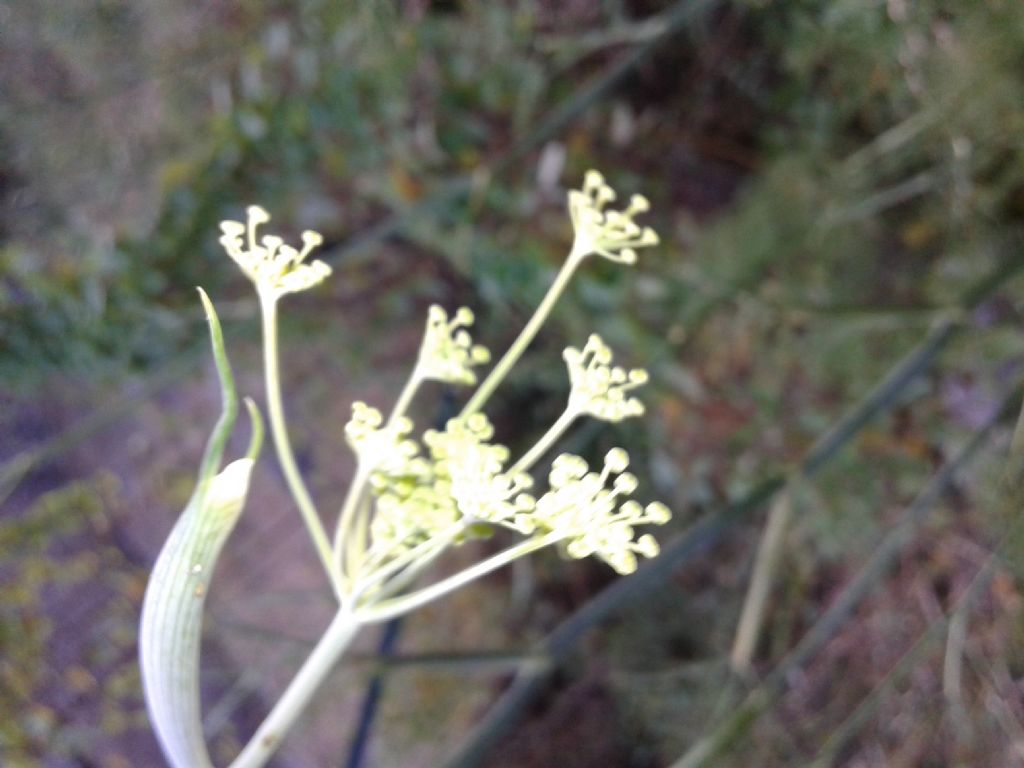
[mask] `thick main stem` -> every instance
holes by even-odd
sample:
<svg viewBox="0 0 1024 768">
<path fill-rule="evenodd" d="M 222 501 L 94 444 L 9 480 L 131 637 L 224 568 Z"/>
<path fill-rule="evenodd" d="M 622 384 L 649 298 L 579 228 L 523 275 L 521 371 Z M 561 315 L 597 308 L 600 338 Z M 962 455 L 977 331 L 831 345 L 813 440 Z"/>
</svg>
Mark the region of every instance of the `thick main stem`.
<svg viewBox="0 0 1024 768">
<path fill-rule="evenodd" d="M 314 504 L 297 467 L 287 432 L 280 388 L 277 329 L 277 297 L 261 295 L 260 299 L 263 322 L 264 363 L 268 410 L 274 444 L 284 476 L 327 574 L 337 592 L 339 588 L 338 570 L 333 560 L 329 541 Z"/>
<path fill-rule="evenodd" d="M 230 768 L 261 768 L 278 749 L 284 737 L 299 716 L 304 710 L 337 661 L 359 630 L 361 623 L 347 608 L 343 608 L 336 616 L 284 693 L 237 758 L 230 764 Z"/>
<path fill-rule="evenodd" d="M 573 253 L 569 256 L 531 318 L 505 354 L 496 365 L 465 406 L 460 416 L 465 418 L 480 410 L 483 405 L 521 356 L 531 342 L 550 313 L 560 295 L 564 290 L 576 268 L 582 261 L 584 257 Z"/>
</svg>

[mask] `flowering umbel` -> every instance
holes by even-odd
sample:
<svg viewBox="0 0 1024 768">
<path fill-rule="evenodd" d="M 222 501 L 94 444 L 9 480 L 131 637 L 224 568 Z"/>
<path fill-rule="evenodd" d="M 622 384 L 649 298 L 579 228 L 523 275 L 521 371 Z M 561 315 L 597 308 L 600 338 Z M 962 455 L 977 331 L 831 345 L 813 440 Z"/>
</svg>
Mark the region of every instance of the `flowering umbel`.
<svg viewBox="0 0 1024 768">
<path fill-rule="evenodd" d="M 346 440 L 364 466 L 376 469 L 392 466 L 402 467 L 418 453 L 418 447 L 414 441 L 406 438 L 413 428 L 412 420 L 401 416 L 385 426 L 381 411 L 357 400 L 352 406 L 353 415 L 345 428 Z"/>
<path fill-rule="evenodd" d="M 426 328 L 419 354 L 416 373 L 423 378 L 452 383 L 468 385 L 475 384 L 477 380 L 472 368 L 489 362 L 490 355 L 487 349 L 480 345 L 474 345 L 466 328 L 474 322 L 474 315 L 468 307 L 461 307 L 450 322 L 444 309 L 436 304 L 429 308 Z"/>
<path fill-rule="evenodd" d="M 260 206 L 248 206 L 246 223 L 229 220 L 222 221 L 220 225 L 222 236 L 220 242 L 227 252 L 256 286 L 261 295 L 277 298 L 284 294 L 302 291 L 321 283 L 331 272 L 330 266 L 320 260 L 304 263 L 306 257 L 324 241 L 319 233 L 308 231 L 302 233 L 302 250 L 297 249 L 287 244 L 278 236 L 268 235 L 258 238 L 257 228 L 270 220 L 269 214 Z"/>
<path fill-rule="evenodd" d="M 475 414 L 469 417 L 450 419 L 443 430 L 427 430 L 423 435 L 424 455 L 412 457 L 404 463 L 394 463 L 370 479 L 377 502 L 377 516 L 374 522 L 375 537 L 387 539 L 386 548 L 398 553 L 435 535 L 461 532 L 477 524 L 491 524 L 521 530 L 518 516 L 532 509 L 534 500 L 525 493 L 534 482 L 528 473 L 505 469 L 510 453 L 505 446 L 491 442 L 495 430 L 484 414 Z"/>
<path fill-rule="evenodd" d="M 634 220 L 635 216 L 649 210 L 649 202 L 641 195 L 633 195 L 628 206 L 622 210 L 608 210 L 607 205 L 616 200 L 616 194 L 599 172 L 592 170 L 587 172 L 582 190 L 569 191 L 569 209 L 575 233 L 572 255 L 581 258 L 593 253 L 615 262 L 633 264 L 637 259 L 636 249 L 657 245 L 660 239 L 652 228 L 639 226 Z"/>
<path fill-rule="evenodd" d="M 628 392 L 648 382 L 648 373 L 643 369 L 626 369 L 612 365 L 612 351 L 597 334 L 592 334 L 581 351 L 569 346 L 563 355 L 568 367 L 572 387 L 569 402 L 569 408 L 581 414 L 588 414 L 606 421 L 620 421 L 626 418 L 642 415 L 644 411 L 643 403 L 637 398 L 628 396 Z"/>
<path fill-rule="evenodd" d="M 662 525 L 670 519 L 670 513 L 665 505 L 655 502 L 643 507 L 628 497 L 637 489 L 638 481 L 634 475 L 625 471 L 629 462 L 628 454 L 619 447 L 607 452 L 601 473 L 591 471 L 585 459 L 571 454 L 563 454 L 556 459 L 549 475 L 550 490 L 538 500 L 529 520 L 537 528 L 557 534 L 567 555 L 576 559 L 596 555 L 620 573 L 632 573 L 637 567 L 637 554 L 653 558 L 659 551 L 657 541 L 649 533 L 635 538 L 635 526 L 647 524 Z"/>
</svg>

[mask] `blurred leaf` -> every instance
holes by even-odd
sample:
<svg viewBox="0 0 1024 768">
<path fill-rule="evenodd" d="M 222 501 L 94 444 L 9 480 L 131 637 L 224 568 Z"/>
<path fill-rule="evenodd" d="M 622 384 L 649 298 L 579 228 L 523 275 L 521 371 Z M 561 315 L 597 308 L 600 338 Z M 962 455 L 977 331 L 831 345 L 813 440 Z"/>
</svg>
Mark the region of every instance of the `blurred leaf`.
<svg viewBox="0 0 1024 768">
<path fill-rule="evenodd" d="M 212 766 L 205 744 L 200 709 L 199 662 L 202 618 L 208 587 L 219 554 L 242 510 L 262 438 L 262 422 L 255 405 L 247 399 L 246 403 L 253 421 L 253 438 L 248 455 L 218 471 L 224 449 L 234 425 L 237 403 L 232 373 L 225 353 L 222 332 L 215 312 L 204 292 L 200 292 L 207 314 L 222 392 L 223 411 L 207 445 L 195 492 L 158 556 L 146 590 L 139 632 L 140 664 L 147 705 L 153 725 L 168 761 L 176 768 L 202 768 Z"/>
</svg>

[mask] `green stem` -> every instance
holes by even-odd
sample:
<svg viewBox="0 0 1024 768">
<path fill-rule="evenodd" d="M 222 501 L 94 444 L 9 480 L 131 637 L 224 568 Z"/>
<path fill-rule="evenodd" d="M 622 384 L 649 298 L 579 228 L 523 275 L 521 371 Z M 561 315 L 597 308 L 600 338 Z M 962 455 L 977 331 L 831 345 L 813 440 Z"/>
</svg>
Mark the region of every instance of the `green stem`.
<svg viewBox="0 0 1024 768">
<path fill-rule="evenodd" d="M 431 559 L 434 555 L 433 549 L 442 550 L 466 527 L 462 522 L 458 522 L 442 533 L 427 540 L 399 555 L 376 570 L 372 572 L 364 579 L 356 583 L 353 588 L 353 594 L 357 599 L 377 584 L 389 578 L 422 557 Z"/>
<path fill-rule="evenodd" d="M 465 418 L 480 410 L 483 405 L 521 356 L 535 336 L 550 313 L 559 296 L 564 290 L 575 270 L 585 257 L 572 253 L 566 260 L 548 291 L 527 324 L 502 358 L 496 365 L 468 402 L 459 416 Z"/>
<path fill-rule="evenodd" d="M 348 609 L 342 609 L 336 616 L 284 693 L 236 759 L 230 764 L 230 768 L 261 768 L 278 749 L 285 735 L 305 708 L 360 628 L 361 623 Z"/>
<path fill-rule="evenodd" d="M 367 623 L 386 621 L 412 611 L 461 587 L 519 558 L 556 542 L 564 536 L 560 533 L 554 532 L 539 537 L 528 539 L 466 569 L 436 583 L 408 595 L 384 601 L 368 608 L 358 610 L 356 614 L 362 622 Z"/>
<path fill-rule="evenodd" d="M 373 601 L 379 602 L 393 597 L 404 591 L 408 587 L 447 550 L 447 544 L 438 544 L 435 548 L 396 574 L 373 595 Z"/>
<path fill-rule="evenodd" d="M 366 543 L 366 535 L 369 525 L 369 506 L 364 507 L 366 485 L 373 468 L 366 466 L 364 461 L 360 459 L 353 479 L 340 512 L 337 526 L 335 531 L 333 552 L 344 577 L 348 580 L 350 586 L 354 584 L 357 572 L 361 565 Z M 405 384 L 387 421 L 385 429 L 392 428 L 397 420 L 402 417 L 413 399 L 423 379 L 417 366 Z"/>
<path fill-rule="evenodd" d="M 358 496 L 352 528 L 347 534 L 346 548 L 347 552 L 347 566 L 350 570 L 353 581 L 363 566 L 364 556 L 370 545 L 369 540 L 369 529 L 371 510 L 371 500 L 367 497 L 366 486 L 366 479 L 363 479 L 357 492 Z"/>
<path fill-rule="evenodd" d="M 316 509 L 296 464 L 287 432 L 280 389 L 277 331 L 277 297 L 260 293 L 260 299 L 263 322 L 263 332 L 265 375 L 269 417 L 274 444 L 287 483 L 327 574 L 337 592 L 339 586 L 338 572 L 334 563 L 330 544 Z"/>
<path fill-rule="evenodd" d="M 423 380 L 417 365 L 412 374 L 406 383 L 397 400 L 393 410 L 387 422 L 387 426 L 391 427 L 400 417 L 404 415 Z"/>
<path fill-rule="evenodd" d="M 529 451 L 521 457 L 509 471 L 509 473 L 524 472 L 529 470 L 550 448 L 564 433 L 573 422 L 579 413 L 573 409 L 567 408 Z"/>
<path fill-rule="evenodd" d="M 335 530 L 333 554 L 343 578 L 347 580 L 350 586 L 355 578 L 353 561 L 354 557 L 353 524 L 357 509 L 362 496 L 362 491 L 370 473 L 365 467 L 365 461 L 357 458 L 357 467 L 339 515 L 338 523 Z"/>
</svg>

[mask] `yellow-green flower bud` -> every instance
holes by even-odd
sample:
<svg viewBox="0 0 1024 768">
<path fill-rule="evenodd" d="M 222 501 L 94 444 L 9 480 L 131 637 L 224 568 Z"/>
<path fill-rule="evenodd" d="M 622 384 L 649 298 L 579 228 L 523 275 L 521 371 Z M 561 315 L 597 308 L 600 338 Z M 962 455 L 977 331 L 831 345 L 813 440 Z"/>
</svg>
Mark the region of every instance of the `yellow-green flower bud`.
<svg viewBox="0 0 1024 768">
<path fill-rule="evenodd" d="M 628 465 L 628 454 L 620 447 L 607 452 L 602 473 L 591 472 L 583 458 L 565 453 L 554 460 L 549 478 L 550 490 L 535 501 L 535 509 L 528 519 L 517 520 L 521 531 L 539 530 L 562 535 L 562 550 L 570 557 L 581 558 L 595 554 L 621 573 L 630 573 L 637 568 L 637 554 L 651 558 L 659 552 L 656 540 L 647 533 L 634 541 L 634 526 L 649 524 L 664 524 L 671 517 L 666 506 L 656 502 L 644 507 L 634 500 L 623 498 L 635 491 L 638 483 L 634 475 L 625 471 Z"/>
<path fill-rule="evenodd" d="M 461 307 L 450 321 L 444 309 L 434 304 L 429 310 L 426 329 L 420 350 L 417 366 L 418 375 L 425 379 L 432 379 L 445 382 L 471 385 L 478 381 L 472 367 L 487 363 L 491 359 L 488 350 L 480 345 L 474 345 L 466 328 L 474 322 L 473 312 L 467 307 Z"/>
<path fill-rule="evenodd" d="M 322 244 L 324 238 L 316 232 L 308 231 L 302 233 L 302 249 L 298 250 L 284 243 L 282 238 L 268 234 L 258 240 L 257 228 L 270 220 L 269 214 L 260 206 L 251 206 L 246 209 L 247 223 L 227 220 L 220 223 L 222 234 L 220 242 L 228 254 L 254 283 L 261 294 L 274 300 L 285 294 L 301 291 L 319 284 L 331 273 L 330 267 L 322 261 L 316 260 L 308 264 L 303 262 L 314 248 Z"/>
<path fill-rule="evenodd" d="M 569 400 L 569 410 L 579 414 L 588 414 L 604 420 L 613 422 L 640 415 L 645 411 L 640 399 L 626 396 L 628 392 L 646 383 L 649 375 L 642 369 L 627 369 L 610 366 L 613 357 L 611 351 L 598 335 L 592 334 L 582 350 L 570 347 L 565 350 L 563 355 L 567 365 L 572 387 Z"/>
<path fill-rule="evenodd" d="M 649 202 L 642 195 L 633 195 L 627 208 L 620 211 L 606 210 L 606 206 L 616 198 L 615 193 L 599 172 L 592 170 L 587 172 L 582 190 L 569 191 L 569 209 L 575 233 L 572 256 L 576 258 L 582 258 L 590 254 L 597 254 L 617 263 L 632 264 L 637 260 L 636 249 L 657 245 L 660 240 L 651 227 L 642 227 L 634 222 L 635 216 L 649 210 Z"/>
</svg>

